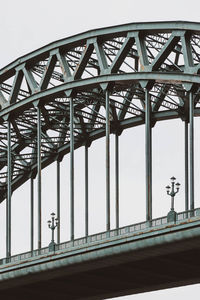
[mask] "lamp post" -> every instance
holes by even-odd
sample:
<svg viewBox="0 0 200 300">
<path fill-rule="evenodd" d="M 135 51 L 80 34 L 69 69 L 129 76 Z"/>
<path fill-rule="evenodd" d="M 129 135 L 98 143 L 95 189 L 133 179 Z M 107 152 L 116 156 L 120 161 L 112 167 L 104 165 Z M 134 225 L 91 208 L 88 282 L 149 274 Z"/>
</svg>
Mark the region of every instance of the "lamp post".
<svg viewBox="0 0 200 300">
<path fill-rule="evenodd" d="M 166 186 L 167 193 L 171 198 L 171 208 L 167 216 L 167 221 L 170 222 L 174 222 L 172 221 L 176 222 L 176 218 L 177 214 L 175 210 L 174 212 L 174 199 L 175 195 L 179 192 L 180 184 L 179 182 L 175 183 L 176 178 L 174 176 L 170 178 L 171 180 L 171 187 L 169 186 L 170 185 Z M 175 191 L 175 187 L 176 185 L 176 189 Z"/>
<path fill-rule="evenodd" d="M 52 236 L 51 241 L 49 245 L 49 251 L 55 251 L 55 246 L 56 244 L 54 240 L 54 231 L 57 226 L 59 221 L 57 220 L 59 219 L 55 218 L 55 213 L 51 213 L 51 220 L 48 220 L 48 226 L 51 230 L 52 232 Z"/>
</svg>

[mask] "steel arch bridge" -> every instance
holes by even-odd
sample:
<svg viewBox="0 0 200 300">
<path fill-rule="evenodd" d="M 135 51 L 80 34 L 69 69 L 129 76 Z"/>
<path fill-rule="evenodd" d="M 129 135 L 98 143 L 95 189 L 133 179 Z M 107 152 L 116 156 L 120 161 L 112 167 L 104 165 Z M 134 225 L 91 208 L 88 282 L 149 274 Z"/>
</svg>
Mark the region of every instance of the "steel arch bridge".
<svg viewBox="0 0 200 300">
<path fill-rule="evenodd" d="M 195 210 L 194 197 L 194 117 L 200 116 L 200 24 L 188 22 L 177 21 L 170 22 L 134 23 L 94 30 L 83 33 L 57 41 L 21 57 L 0 70 L 0 201 L 6 201 L 6 257 L 8 262 L 11 258 L 11 198 L 14 191 L 27 181 L 31 180 L 33 190 L 33 180 L 37 177 L 38 203 L 38 242 L 37 249 L 41 249 L 41 170 L 57 160 L 57 183 L 58 187 L 57 208 L 57 215 L 60 216 L 60 163 L 65 155 L 69 153 L 70 157 L 70 219 L 71 241 L 74 241 L 74 150 L 80 147 L 85 147 L 85 234 L 88 238 L 88 149 L 93 141 L 106 135 L 106 231 L 110 232 L 110 133 L 115 135 L 116 218 L 116 227 L 119 231 L 119 159 L 118 138 L 125 129 L 145 124 L 146 198 L 146 224 L 152 227 L 152 128 L 158 121 L 179 118 L 185 123 L 185 210 L 193 211 L 192 216 L 197 217 L 199 211 Z M 34 250 L 33 243 L 33 209 L 31 215 L 31 254 Z M 60 229 L 58 224 L 58 245 L 60 241 Z M 30 201 L 33 205 L 33 196 Z"/>
</svg>

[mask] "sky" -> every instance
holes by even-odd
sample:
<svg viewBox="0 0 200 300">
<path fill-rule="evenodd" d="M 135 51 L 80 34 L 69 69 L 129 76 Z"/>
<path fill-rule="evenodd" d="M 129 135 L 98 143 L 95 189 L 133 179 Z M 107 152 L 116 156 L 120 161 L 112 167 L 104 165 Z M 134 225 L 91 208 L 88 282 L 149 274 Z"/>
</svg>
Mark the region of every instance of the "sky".
<svg viewBox="0 0 200 300">
<path fill-rule="evenodd" d="M 178 0 L 159 1 L 131 0 L 83 0 L 69 1 L 36 0 L 32 1 L 26 0 L 0 0 L 1 8 L 0 28 L 1 42 L 0 68 L 23 55 L 56 40 L 92 29 L 134 22 L 161 21 L 170 21 L 179 20 L 200 22 L 200 17 L 199 13 L 200 5 L 198 1 L 192 0 L 185 2 Z M 169 206 L 169 200 L 165 193 L 164 187 L 168 184 L 169 179 L 173 174 L 182 183 L 184 183 L 183 154 L 183 123 L 179 120 L 168 122 L 160 122 L 153 131 L 153 174 L 154 184 L 153 189 L 154 203 L 153 209 L 154 217 L 165 215 Z M 144 129 L 142 125 L 141 128 L 130 129 L 124 132 L 120 138 L 120 151 L 121 155 L 120 168 L 121 187 L 120 196 L 122 200 L 120 221 L 122 225 L 144 221 L 143 216 L 145 196 L 144 187 Z M 14 193 L 12 210 L 13 214 L 13 246 L 14 252 L 27 251 L 28 247 L 27 237 L 29 231 L 25 229 L 23 237 L 19 237 L 20 230 L 24 227 L 24 222 L 28 222 L 28 215 L 23 212 L 29 209 L 27 200 L 29 193 L 28 183 Z M 100 187 L 104 184 L 102 164 L 104 166 L 104 139 L 96 141 L 90 150 L 90 198 L 98 199 L 106 196 Z M 186 299 L 200 293 L 200 285 L 191 286 L 123 297 L 117 299 L 145 300 L 158 299 Z M 43 196 L 44 224 L 51 211 L 55 209 L 55 164 L 43 171 Z M 79 170 L 75 176 L 76 181 L 79 185 L 79 189 L 76 193 L 77 224 L 75 229 L 79 237 L 82 233 L 83 217 L 80 213 L 83 205 L 78 199 L 83 191 L 83 183 L 82 178 L 84 173 L 83 150 L 79 148 L 75 155 L 75 170 Z M 103 214 L 105 206 L 98 201 L 90 202 L 90 209 L 93 214 L 89 223 L 95 228 L 94 232 L 103 231 L 104 222 L 96 222 L 98 216 Z M 67 179 L 62 182 L 62 197 L 69 193 L 69 174 L 68 169 L 69 161 L 66 157 L 62 163 L 61 169 L 62 177 Z M 0 257 L 5 255 L 4 239 L 5 223 L 5 206 L 3 202 L 0 207 L 0 231 L 3 238 L 0 248 Z M 177 196 L 175 205 L 178 210 L 183 210 L 183 188 Z M 47 226 L 43 225 L 44 246 L 50 237 Z M 140 205 L 130 199 L 132 194 L 136 195 L 140 200 Z M 200 123 L 195 119 L 195 134 L 197 138 Z M 200 145 L 197 141 L 195 147 L 195 153 L 199 153 Z M 195 169 L 196 181 L 200 180 L 200 173 Z M 114 140 L 111 136 L 111 155 L 114 150 L 113 146 Z M 64 229 L 61 233 L 63 240 L 66 240 Z M 199 190 L 195 191 L 196 198 L 200 198 Z M 63 211 L 68 212 L 68 207 L 63 205 Z M 112 226 L 114 226 L 114 215 L 112 215 Z M 198 158 L 196 154 L 195 163 L 198 164 Z M 131 206 L 131 210 L 126 210 L 127 206 Z M 112 157 L 111 166 L 115 162 Z M 112 191 L 114 184 L 111 179 Z M 134 169 L 141 170 L 134 173 Z M 129 194 L 125 193 L 129 188 Z M 64 220 L 64 214 L 61 219 Z"/>
</svg>

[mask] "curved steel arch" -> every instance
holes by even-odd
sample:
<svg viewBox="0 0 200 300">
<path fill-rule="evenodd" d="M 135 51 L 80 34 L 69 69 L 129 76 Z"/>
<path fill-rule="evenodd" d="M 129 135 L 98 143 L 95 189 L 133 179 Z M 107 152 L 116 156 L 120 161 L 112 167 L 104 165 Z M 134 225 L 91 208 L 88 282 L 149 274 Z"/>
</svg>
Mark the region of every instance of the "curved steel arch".
<svg viewBox="0 0 200 300">
<path fill-rule="evenodd" d="M 179 118 L 188 122 L 189 114 L 189 92 L 193 91 L 195 105 L 194 110 L 194 115 L 199 116 L 199 88 L 200 78 L 198 74 L 200 70 L 200 23 L 195 23 L 179 21 L 175 22 L 135 23 L 94 30 L 90 31 L 52 43 L 22 57 L 0 70 L 0 103 L 1 107 L 0 116 L 1 151 L 0 158 L 0 180 L 1 201 L 6 197 L 7 175 L 7 126 L 9 120 L 11 127 L 11 146 L 12 192 L 30 178 L 36 176 L 37 170 L 37 107 L 41 108 L 41 164 L 43 168 L 56 160 L 61 160 L 63 156 L 70 151 L 70 119 L 69 98 L 73 96 L 74 110 L 74 147 L 77 148 L 105 135 L 106 129 L 106 110 L 105 91 L 109 89 L 110 112 L 110 132 L 119 135 L 126 128 L 139 125 L 145 123 L 145 90 L 149 90 L 151 105 L 151 127 L 160 120 Z"/>
</svg>

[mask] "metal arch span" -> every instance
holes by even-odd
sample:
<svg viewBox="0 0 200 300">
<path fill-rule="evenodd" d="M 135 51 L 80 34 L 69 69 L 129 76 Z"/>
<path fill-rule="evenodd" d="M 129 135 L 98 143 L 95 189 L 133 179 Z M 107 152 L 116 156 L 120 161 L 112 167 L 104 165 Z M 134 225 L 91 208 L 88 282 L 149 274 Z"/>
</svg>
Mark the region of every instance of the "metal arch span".
<svg viewBox="0 0 200 300">
<path fill-rule="evenodd" d="M 93 140 L 106 135 L 106 192 L 107 214 L 107 230 L 110 230 L 110 173 L 110 164 L 109 137 L 111 132 L 116 135 L 116 153 L 117 153 L 118 137 L 125 128 L 145 124 L 146 156 L 146 186 L 147 220 L 152 219 L 152 176 L 151 129 L 157 121 L 175 118 L 180 118 L 185 122 L 186 143 L 188 139 L 188 122 L 190 126 L 190 200 L 190 208 L 194 209 L 194 174 L 193 135 L 193 117 L 199 115 L 200 51 L 200 23 L 196 23 L 177 21 L 177 22 L 139 23 L 123 25 L 90 31 L 85 33 L 55 42 L 22 57 L 0 70 L 0 103 L 1 107 L 0 116 L 0 171 L 0 202 L 7 198 L 7 255 L 10 256 L 10 222 L 11 196 L 12 192 L 29 179 L 38 178 L 38 188 L 39 210 L 41 206 L 41 169 L 56 160 L 60 162 L 65 154 L 70 152 L 71 212 L 71 238 L 74 238 L 73 208 L 74 188 L 74 149 L 85 145 L 87 161 L 87 150 Z M 188 191 L 186 191 L 186 209 L 188 209 Z M 38 249 L 41 247 L 41 237 L 39 233 Z M 37 224 L 41 228 L 41 218 Z"/>
</svg>

